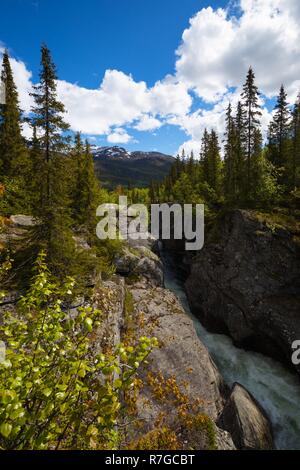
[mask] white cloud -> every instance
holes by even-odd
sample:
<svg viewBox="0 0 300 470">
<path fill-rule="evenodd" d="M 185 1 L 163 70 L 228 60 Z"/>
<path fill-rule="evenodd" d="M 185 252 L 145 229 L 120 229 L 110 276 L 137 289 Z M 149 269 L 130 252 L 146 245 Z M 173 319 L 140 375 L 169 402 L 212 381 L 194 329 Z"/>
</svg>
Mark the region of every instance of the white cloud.
<svg viewBox="0 0 300 470">
<path fill-rule="evenodd" d="M 173 76 L 167 75 L 164 80 L 156 82 L 154 86 L 149 90 L 150 100 L 150 107 L 152 112 L 162 116 L 169 115 L 182 115 L 188 113 L 192 104 L 192 98 L 188 92 L 187 84 L 177 81 Z"/>
<path fill-rule="evenodd" d="M 238 0 L 239 12 L 233 14 L 229 7 L 225 9 L 202 8 L 190 21 L 190 26 L 182 33 L 182 42 L 178 48 L 174 75 L 167 75 L 150 87 L 143 81 L 136 82 L 133 77 L 117 70 L 106 70 L 102 81 L 97 89 L 89 89 L 74 83 L 70 83 L 63 80 L 58 80 L 58 97 L 65 105 L 67 111 L 66 119 L 71 126 L 72 130 L 95 136 L 104 135 L 110 143 L 127 143 L 131 140 L 130 129 L 151 132 L 167 123 L 181 128 L 186 133 L 188 141 L 183 144 L 187 151 L 191 149 L 198 153 L 204 128 L 213 128 L 223 135 L 225 111 L 229 101 L 235 106 L 238 99 L 240 89 L 250 65 L 254 68 L 258 85 L 264 96 L 269 98 L 277 95 L 281 83 L 285 83 L 290 102 L 295 101 L 300 85 L 300 0 Z M 24 63 L 12 57 L 11 62 L 19 92 L 21 107 L 28 113 L 32 100 L 28 93 L 31 89 L 32 75 Z M 193 100 L 191 92 L 195 92 L 201 98 L 209 104 L 206 109 L 192 110 Z M 261 121 L 264 131 L 267 127 L 271 114 L 267 109 L 262 98 L 263 113 Z M 23 133 L 28 134 L 30 130 L 26 127 Z"/>
<path fill-rule="evenodd" d="M 177 51 L 178 58 L 176 63 L 177 79 L 196 91 L 198 95 L 208 102 L 214 102 L 231 88 L 238 86 L 244 81 L 247 70 L 251 64 L 255 71 L 258 85 L 266 96 L 271 97 L 276 96 L 282 81 L 290 93 L 294 90 L 296 81 L 300 75 L 300 35 L 299 31 L 300 13 L 299 0 L 240 0 L 241 17 L 230 16 L 226 10 L 222 9 L 214 10 L 210 7 L 202 9 L 191 19 L 189 28 L 185 30 L 182 36 L 182 42 Z"/>
<path fill-rule="evenodd" d="M 89 134 L 108 134 L 112 126 L 120 126 L 138 121 L 134 126 L 138 130 L 152 130 L 161 126 L 160 116 L 184 114 L 188 112 L 192 102 L 185 85 L 176 82 L 169 79 L 157 82 L 152 88 L 147 88 L 145 81 L 135 82 L 132 77 L 116 70 L 107 70 L 99 89 L 92 90 L 64 81 L 58 81 L 58 96 L 64 103 L 68 112 L 66 118 L 73 130 Z"/>
<path fill-rule="evenodd" d="M 114 131 L 107 136 L 107 140 L 109 143 L 116 144 L 120 143 L 124 144 L 129 142 L 133 139 L 132 138 L 124 129 L 120 128 L 115 128 Z"/>
<path fill-rule="evenodd" d="M 141 117 L 141 118 L 138 123 L 134 126 L 135 129 L 141 131 L 152 131 L 162 126 L 162 122 L 159 120 L 150 115 L 146 114 Z"/>
</svg>

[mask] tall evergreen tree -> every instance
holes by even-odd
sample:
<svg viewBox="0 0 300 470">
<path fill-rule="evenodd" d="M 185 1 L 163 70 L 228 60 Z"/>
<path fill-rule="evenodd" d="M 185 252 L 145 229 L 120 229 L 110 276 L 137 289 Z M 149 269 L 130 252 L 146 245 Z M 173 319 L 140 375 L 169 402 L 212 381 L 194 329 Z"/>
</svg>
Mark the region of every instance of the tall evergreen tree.
<svg viewBox="0 0 300 470">
<path fill-rule="evenodd" d="M 261 112 L 259 104 L 259 92 L 257 87 L 255 84 L 255 75 L 251 66 L 247 75 L 246 81 L 243 87 L 242 100 L 243 98 L 243 106 L 245 111 L 246 129 L 246 193 L 249 194 L 251 185 L 251 161 L 254 151 L 256 131 L 259 127 L 260 123 L 259 119 L 262 113 Z"/>
<path fill-rule="evenodd" d="M 275 108 L 275 114 L 270 124 L 268 137 L 269 143 L 269 157 L 271 162 L 277 167 L 284 167 L 287 163 L 289 149 L 289 145 L 290 117 L 290 113 L 287 100 L 287 95 L 282 84 Z"/>
<path fill-rule="evenodd" d="M 72 165 L 71 190 L 71 202 L 72 218 L 75 225 L 82 223 L 82 205 L 81 194 L 82 188 L 81 188 L 83 168 L 84 156 L 84 147 L 82 142 L 80 133 L 78 131 L 75 135 L 74 147 L 71 149 L 70 156 Z"/>
<path fill-rule="evenodd" d="M 56 69 L 47 46 L 43 45 L 41 49 L 41 62 L 40 83 L 34 87 L 33 97 L 36 103 L 33 109 L 33 124 L 38 130 L 40 134 L 36 138 L 42 157 L 40 171 L 34 175 L 37 179 L 36 183 L 40 190 L 39 203 L 33 207 L 33 213 L 37 218 L 39 222 L 34 229 L 34 239 L 37 250 L 46 249 L 49 265 L 56 274 L 61 275 L 71 272 L 74 266 L 75 258 L 74 252 L 75 246 L 72 238 L 68 181 L 66 175 L 69 171 L 68 160 L 66 153 L 68 149 L 67 142 L 64 132 L 68 130 L 68 126 L 63 119 L 64 107 L 62 103 L 58 101 L 56 90 Z"/>
<path fill-rule="evenodd" d="M 222 168 L 220 153 L 220 148 L 217 134 L 213 129 L 209 135 L 207 156 L 207 181 L 211 188 L 217 193 L 219 193 L 221 184 L 221 166 Z"/>
<path fill-rule="evenodd" d="M 224 166 L 225 176 L 224 180 L 225 192 L 226 196 L 229 200 L 233 200 L 236 198 L 237 190 L 237 178 L 236 151 L 236 131 L 235 122 L 234 118 L 232 114 L 232 107 L 230 103 L 229 103 L 226 114 L 226 121 L 225 144 Z"/>
<path fill-rule="evenodd" d="M 1 75 L 1 80 L 2 86 L 5 91 L 5 102 L 0 105 L 0 181 L 6 188 L 3 199 L 4 211 L 8 214 L 19 212 L 28 212 L 29 208 L 28 186 L 30 171 L 30 163 L 26 146 L 25 140 L 22 135 L 22 114 L 19 107 L 18 94 L 13 75 L 7 51 L 3 53 L 3 59 Z"/>
<path fill-rule="evenodd" d="M 37 136 L 37 130 L 35 124 L 32 127 L 32 137 L 29 150 L 31 177 L 28 183 L 31 203 L 30 203 L 32 208 L 39 206 L 41 203 L 40 178 L 37 175 L 42 171 L 43 165 L 43 155 L 40 147 L 39 140 Z"/>
<path fill-rule="evenodd" d="M 100 200 L 99 189 L 99 183 L 95 174 L 93 158 L 88 141 L 86 141 L 84 147 L 81 140 L 80 134 L 77 134 L 75 138 L 75 155 L 76 175 L 74 179 L 75 191 L 74 190 L 73 208 L 74 220 L 76 224 L 86 229 L 88 239 L 92 242 L 95 237 L 96 219 L 96 210 Z"/>
<path fill-rule="evenodd" d="M 200 159 L 200 168 L 201 166 L 204 181 L 208 182 L 209 176 L 208 158 L 209 140 L 209 135 L 207 129 L 205 128 L 201 142 Z"/>
<path fill-rule="evenodd" d="M 288 177 L 289 187 L 292 191 L 300 187 L 300 93 L 294 106 L 292 114 L 291 129 L 291 134 L 292 138 L 291 147 L 290 157 L 287 164 L 288 168 Z"/>
<path fill-rule="evenodd" d="M 5 92 L 5 104 L 0 104 L 0 164 L 1 166 L 0 171 L 3 176 L 14 177 L 22 175 L 27 168 L 28 164 L 28 156 L 24 139 L 21 133 L 22 129 L 21 120 L 21 111 L 19 107 L 18 94 L 13 75 L 7 51 L 3 53 L 3 61 L 2 66 L 1 79 Z"/>
</svg>

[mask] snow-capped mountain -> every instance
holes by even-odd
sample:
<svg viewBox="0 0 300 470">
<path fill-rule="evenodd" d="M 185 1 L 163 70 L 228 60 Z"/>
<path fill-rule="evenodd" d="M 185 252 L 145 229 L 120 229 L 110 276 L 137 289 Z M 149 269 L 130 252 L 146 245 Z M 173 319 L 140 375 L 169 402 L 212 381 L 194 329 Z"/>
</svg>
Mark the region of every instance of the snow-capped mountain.
<svg viewBox="0 0 300 470">
<path fill-rule="evenodd" d="M 104 147 L 92 146 L 91 149 L 94 156 L 95 168 L 101 181 L 102 185 L 107 187 L 112 188 L 118 185 L 137 187 L 143 187 L 148 186 L 151 180 L 162 180 L 168 173 L 175 159 L 172 156 L 153 151 L 149 152 L 137 151 L 131 152 L 122 147 L 116 146 L 109 147 L 109 146 Z"/>
<path fill-rule="evenodd" d="M 116 146 L 105 146 L 101 147 L 97 146 L 90 146 L 95 159 L 109 159 L 128 160 L 128 159 L 132 160 L 155 159 L 172 159 L 169 161 L 173 161 L 173 157 L 159 152 L 153 151 L 146 152 L 142 151 L 137 151 L 131 152 L 122 147 Z"/>
</svg>

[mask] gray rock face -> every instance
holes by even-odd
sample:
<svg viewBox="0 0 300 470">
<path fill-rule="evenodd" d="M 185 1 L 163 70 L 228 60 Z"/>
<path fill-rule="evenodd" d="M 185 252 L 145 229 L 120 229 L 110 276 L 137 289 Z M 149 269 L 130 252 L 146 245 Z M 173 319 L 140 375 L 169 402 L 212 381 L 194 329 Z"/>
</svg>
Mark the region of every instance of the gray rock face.
<svg viewBox="0 0 300 470">
<path fill-rule="evenodd" d="M 274 230 L 258 220 L 253 213 L 237 210 L 227 215 L 223 221 L 216 241 L 208 240 L 203 249 L 192 262 L 190 274 L 186 283 L 186 289 L 191 308 L 209 330 L 224 332 L 232 337 L 236 344 L 256 350 L 291 364 L 292 348 L 293 341 L 300 338 L 300 268 L 299 245 L 293 241 L 293 236 L 286 230 Z M 300 367 L 296 367 L 300 373 Z"/>
<path fill-rule="evenodd" d="M 147 281 L 142 280 L 129 287 L 134 305 L 133 322 L 138 327 L 138 335 L 155 336 L 158 340 L 160 346 L 151 353 L 149 364 L 141 374 L 144 385 L 137 400 L 138 419 L 143 422 L 142 433 L 147 432 L 155 428 L 154 424 L 162 413 L 166 415 L 165 422 L 172 430 L 174 428 L 177 415 L 176 407 L 166 399 L 162 400 L 157 400 L 147 380 L 147 375 L 150 371 L 155 377 L 160 374 L 166 378 L 176 377 L 176 381 L 182 393 L 187 396 L 188 402 L 192 403 L 197 399 L 201 402 L 200 411 L 212 420 L 217 445 L 219 449 L 236 449 L 229 434 L 220 429 L 214 424 L 224 405 L 224 394 L 226 386 L 218 370 L 205 347 L 198 338 L 191 319 L 186 314 L 177 298 L 171 291 L 158 287 L 149 288 Z M 204 430 L 199 430 L 194 444 L 198 450 L 207 448 L 207 437 Z M 133 435 L 141 433 L 141 428 L 136 432 L 132 430 Z"/>
<path fill-rule="evenodd" d="M 117 273 L 126 276 L 143 276 L 151 283 L 158 286 L 162 286 L 164 282 L 163 269 L 161 260 L 151 250 L 144 246 L 136 246 L 131 250 L 125 248 L 122 256 L 115 260 L 116 269 Z"/>
<path fill-rule="evenodd" d="M 268 450 L 274 448 L 270 424 L 268 419 L 264 411 L 247 390 L 239 384 L 235 382 L 229 398 L 225 405 L 224 409 L 217 423 L 220 427 L 230 432 L 233 440 L 237 448 L 245 450 Z"/>
</svg>

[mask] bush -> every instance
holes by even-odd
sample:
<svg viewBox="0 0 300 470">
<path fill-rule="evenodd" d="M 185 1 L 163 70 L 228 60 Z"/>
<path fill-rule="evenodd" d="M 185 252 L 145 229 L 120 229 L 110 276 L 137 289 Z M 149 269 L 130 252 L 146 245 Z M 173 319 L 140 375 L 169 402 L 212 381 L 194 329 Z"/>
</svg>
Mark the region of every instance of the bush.
<svg viewBox="0 0 300 470">
<path fill-rule="evenodd" d="M 63 285 L 58 285 L 51 276 L 45 264 L 45 253 L 41 253 L 36 263 L 34 277 L 28 293 L 20 299 L 16 312 L 6 312 L 0 331 L 0 339 L 6 342 L 6 358 L 0 365 L 0 448 L 5 449 L 34 449 L 83 448 L 104 449 L 117 447 L 119 438 L 117 421 L 122 409 L 120 394 L 130 388 L 137 370 L 156 344 L 156 340 L 144 337 L 140 338 L 135 346 L 118 345 L 112 353 L 105 355 L 95 347 L 91 338 L 100 325 L 101 314 L 99 310 L 89 307 L 79 309 L 76 316 L 67 315 L 63 309 L 64 301 L 72 298 L 74 283 L 73 279 L 68 278 Z"/>
</svg>

